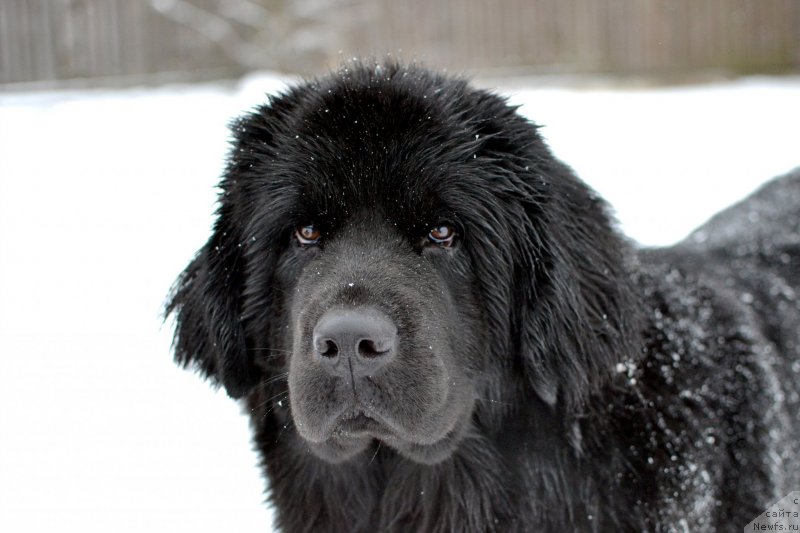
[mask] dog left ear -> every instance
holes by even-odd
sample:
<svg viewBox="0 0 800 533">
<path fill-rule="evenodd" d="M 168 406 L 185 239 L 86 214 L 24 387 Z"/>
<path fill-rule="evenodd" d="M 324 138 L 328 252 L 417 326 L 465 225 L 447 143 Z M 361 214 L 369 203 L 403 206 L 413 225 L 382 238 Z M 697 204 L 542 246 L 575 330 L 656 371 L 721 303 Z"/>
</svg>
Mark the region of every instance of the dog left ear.
<svg viewBox="0 0 800 533">
<path fill-rule="evenodd" d="M 208 378 L 224 386 L 230 397 L 239 398 L 247 394 L 259 381 L 259 371 L 247 351 L 242 325 L 240 320 L 239 303 L 242 283 L 240 271 L 236 268 L 237 258 L 240 251 L 236 234 L 232 228 L 225 227 L 225 221 L 232 217 L 222 205 L 213 235 L 178 279 L 167 305 L 167 314 L 174 314 L 176 321 L 174 348 L 175 358 L 178 363 L 184 366 L 192 365 Z"/>
<path fill-rule="evenodd" d="M 640 307 L 628 266 L 632 258 L 632 247 L 615 229 L 606 203 L 552 154 L 534 125 L 519 115 L 501 99 L 490 95 L 483 95 L 494 106 L 491 115 L 483 118 L 479 151 L 495 164 L 494 177 L 497 195 L 506 195 L 503 213 L 498 220 L 510 217 L 516 222 L 508 232 L 508 241 L 515 243 L 517 253 L 507 253 L 505 257 L 489 254 L 496 265 L 510 266 L 507 277 L 514 300 L 510 319 L 513 344 L 521 358 L 528 385 L 541 400 L 552 407 L 558 405 L 570 410 L 579 409 L 588 397 L 609 382 L 615 365 L 626 356 L 635 357 L 639 352 Z"/>
<path fill-rule="evenodd" d="M 506 230 L 506 240 L 516 244 L 516 253 L 496 248 L 486 255 L 492 258 L 493 264 L 481 259 L 478 265 L 488 273 L 493 269 L 507 269 L 508 286 L 503 288 L 514 300 L 508 328 L 498 327 L 497 331 L 510 330 L 513 345 L 520 357 L 528 385 L 543 402 L 553 407 L 558 405 L 570 410 L 579 408 L 589 396 L 608 383 L 615 364 L 624 358 L 638 353 L 639 305 L 627 265 L 633 249 L 615 229 L 606 203 L 551 153 L 534 125 L 519 115 L 500 98 L 483 93 L 484 103 L 471 109 L 491 109 L 491 115 L 483 117 L 474 150 L 491 161 L 496 195 L 502 199 L 503 213 L 496 220 L 513 219 L 516 223 Z M 495 286 L 484 291 L 489 295 L 502 288 Z M 489 246 L 498 239 L 488 238 Z"/>
<path fill-rule="evenodd" d="M 639 307 L 627 265 L 630 246 L 614 228 L 606 204 L 565 166 L 557 162 L 525 178 L 531 188 L 541 192 L 527 207 L 531 230 L 540 238 L 540 257 L 536 263 L 523 267 L 530 273 L 519 292 L 519 307 L 522 311 L 519 343 L 529 384 L 541 399 L 552 406 L 561 401 L 569 409 L 577 408 L 609 381 L 615 364 L 627 355 L 638 353 Z"/>
</svg>

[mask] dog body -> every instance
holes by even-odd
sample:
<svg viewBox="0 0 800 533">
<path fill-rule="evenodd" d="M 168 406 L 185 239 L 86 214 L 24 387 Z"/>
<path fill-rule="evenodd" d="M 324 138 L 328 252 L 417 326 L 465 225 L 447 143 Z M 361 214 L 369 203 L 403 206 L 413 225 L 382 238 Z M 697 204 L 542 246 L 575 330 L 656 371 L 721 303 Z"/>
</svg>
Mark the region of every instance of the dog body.
<svg viewBox="0 0 800 533">
<path fill-rule="evenodd" d="M 233 124 L 235 137 L 213 236 L 179 279 L 168 310 L 177 316 L 176 359 L 194 366 L 247 405 L 281 529 L 288 531 L 708 531 L 739 529 L 800 484 L 800 386 L 800 172 L 775 180 L 749 199 L 717 216 L 684 242 L 667 249 L 637 250 L 617 233 L 603 201 L 550 153 L 534 127 L 496 96 L 415 67 L 352 65 L 326 78 L 298 86 Z"/>
</svg>

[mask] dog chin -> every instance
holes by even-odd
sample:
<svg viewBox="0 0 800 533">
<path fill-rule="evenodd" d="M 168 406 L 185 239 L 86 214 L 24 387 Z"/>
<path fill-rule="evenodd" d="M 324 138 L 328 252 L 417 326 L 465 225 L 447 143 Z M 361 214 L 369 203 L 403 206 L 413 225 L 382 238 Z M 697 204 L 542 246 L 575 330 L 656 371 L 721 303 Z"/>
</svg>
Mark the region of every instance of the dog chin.
<svg viewBox="0 0 800 533">
<path fill-rule="evenodd" d="M 462 440 L 464 431 L 453 430 L 443 438 L 431 444 L 420 444 L 401 441 L 395 441 L 387 440 L 386 444 L 397 451 L 403 457 L 414 462 L 426 465 L 433 465 L 438 464 L 450 458 L 455 452 Z"/>
<path fill-rule="evenodd" d="M 338 436 L 333 436 L 323 442 L 315 442 L 307 441 L 309 448 L 313 454 L 325 461 L 333 464 L 337 464 L 345 462 L 355 457 L 369 448 L 375 439 L 367 436 L 360 437 Z"/>
</svg>

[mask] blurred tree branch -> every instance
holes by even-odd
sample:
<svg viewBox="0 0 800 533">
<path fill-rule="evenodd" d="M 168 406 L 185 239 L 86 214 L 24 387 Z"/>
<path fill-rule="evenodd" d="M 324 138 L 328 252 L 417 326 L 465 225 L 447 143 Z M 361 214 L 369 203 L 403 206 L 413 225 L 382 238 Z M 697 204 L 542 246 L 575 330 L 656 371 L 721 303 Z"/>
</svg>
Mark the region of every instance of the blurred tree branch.
<svg viewBox="0 0 800 533">
<path fill-rule="evenodd" d="M 355 4 L 352 0 L 264 0 L 255 2 L 244 0 L 218 0 L 214 2 L 201 2 L 197 0 L 148 0 L 152 8 L 163 16 L 195 32 L 218 47 L 224 54 L 246 70 L 265 68 L 298 72 L 310 72 L 318 69 L 332 54 L 343 47 L 346 29 L 353 21 L 345 15 L 349 8 Z"/>
</svg>

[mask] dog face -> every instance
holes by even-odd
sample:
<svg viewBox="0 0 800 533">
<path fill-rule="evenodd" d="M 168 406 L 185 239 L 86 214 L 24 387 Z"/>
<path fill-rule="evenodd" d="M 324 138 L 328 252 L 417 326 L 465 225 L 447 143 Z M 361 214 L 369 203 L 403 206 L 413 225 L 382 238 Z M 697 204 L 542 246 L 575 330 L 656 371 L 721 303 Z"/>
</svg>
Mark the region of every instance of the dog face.
<svg viewBox="0 0 800 533">
<path fill-rule="evenodd" d="M 277 405 L 287 389 L 293 428 L 316 455 L 332 463 L 347 460 L 378 441 L 417 463 L 436 463 L 450 456 L 475 423 L 488 428 L 502 423 L 502 413 L 531 390 L 543 404 L 575 406 L 600 381 L 621 341 L 626 296 L 618 291 L 622 262 L 617 241 L 602 236 L 611 235 L 603 205 L 551 156 L 532 125 L 517 115 L 500 97 L 468 88 L 464 81 L 438 77 L 420 69 L 389 66 L 347 69 L 328 78 L 296 87 L 234 124 L 235 143 L 223 182 L 217 221 L 212 238 L 180 278 L 169 309 L 178 315 L 176 354 L 179 362 L 194 364 L 238 398 L 258 387 L 267 387 Z M 575 331 L 596 331 L 593 339 L 581 339 Z M 594 225 L 592 233 L 580 230 L 583 223 Z"/>
<path fill-rule="evenodd" d="M 291 352 L 288 375 L 290 405 L 298 433 L 311 443 L 311 449 L 328 460 L 340 461 L 365 448 L 377 439 L 420 462 L 435 462 L 449 454 L 466 428 L 475 398 L 473 377 L 480 368 L 479 355 L 485 352 L 485 335 L 467 266 L 470 260 L 455 242 L 446 248 L 423 235 L 400 233 L 395 222 L 366 208 L 340 228 L 325 233 L 326 242 L 293 245 L 281 260 L 279 286 L 292 288 L 286 344 Z"/>
</svg>

